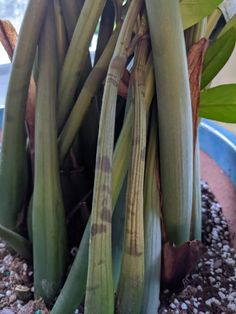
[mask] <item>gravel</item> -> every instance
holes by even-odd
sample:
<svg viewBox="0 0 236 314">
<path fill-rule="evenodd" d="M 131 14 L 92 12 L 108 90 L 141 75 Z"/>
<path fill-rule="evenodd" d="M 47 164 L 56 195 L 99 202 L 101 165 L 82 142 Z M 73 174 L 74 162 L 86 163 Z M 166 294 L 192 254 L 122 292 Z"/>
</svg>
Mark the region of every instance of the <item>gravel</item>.
<svg viewBox="0 0 236 314">
<path fill-rule="evenodd" d="M 161 293 L 160 302 L 159 314 L 167 313 L 170 314 L 212 314 L 236 314 L 236 253 L 231 246 L 229 232 L 227 222 L 222 213 L 222 209 L 209 189 L 208 184 L 202 181 L 202 221 L 203 225 L 202 236 L 202 241 L 207 246 L 207 251 L 200 260 L 195 270 L 184 279 L 182 289 L 174 292 L 166 289 Z M 27 287 L 31 292 L 28 298 L 32 298 L 34 288 L 32 283 L 33 275 L 32 267 L 18 256 L 11 253 L 4 243 L 0 241 L 0 314 L 46 314 L 48 312 L 42 300 L 33 301 L 28 299 L 24 300 L 19 298 L 19 294 L 17 294 L 17 287 Z M 78 309 L 75 313 L 81 313 Z"/>
<path fill-rule="evenodd" d="M 222 213 L 222 209 L 209 189 L 208 184 L 202 181 L 202 242 L 207 246 L 207 251 L 200 260 L 194 272 L 188 275 L 183 281 L 183 290 L 176 292 L 165 290 L 161 295 L 161 304 L 158 313 L 161 314 L 166 313 L 171 314 L 186 313 L 190 314 L 194 313 L 199 314 L 236 314 L 236 253 L 231 246 L 230 239 L 230 235 L 227 222 Z"/>
</svg>

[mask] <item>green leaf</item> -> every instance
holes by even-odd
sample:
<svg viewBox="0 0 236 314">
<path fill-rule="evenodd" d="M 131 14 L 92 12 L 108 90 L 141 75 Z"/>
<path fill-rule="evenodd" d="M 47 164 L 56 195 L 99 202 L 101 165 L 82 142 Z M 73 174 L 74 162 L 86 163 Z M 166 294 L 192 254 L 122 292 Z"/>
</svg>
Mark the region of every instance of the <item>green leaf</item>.
<svg viewBox="0 0 236 314">
<path fill-rule="evenodd" d="M 30 241 L 29 241 L 23 237 L 19 234 L 7 228 L 0 224 L 0 235 L 1 239 L 5 241 L 7 244 L 9 246 L 24 258 L 30 260 L 32 257 L 32 249 Z"/>
<path fill-rule="evenodd" d="M 236 123 L 236 84 L 230 84 L 226 85 L 221 85 L 201 92 L 200 101 L 200 108 L 199 113 L 200 117 L 202 117 L 214 120 L 230 123 Z"/>
<path fill-rule="evenodd" d="M 182 18 L 183 26 L 184 30 L 192 26 L 200 21 L 205 17 L 209 15 L 222 1 L 223 0 L 182 0 L 180 3 L 180 7 Z"/>
<path fill-rule="evenodd" d="M 220 32 L 218 36 L 218 38 L 225 34 L 227 31 L 233 27 L 236 31 L 236 13 L 227 23 Z"/>
<path fill-rule="evenodd" d="M 203 70 L 201 84 L 201 89 L 202 89 L 208 85 L 217 74 L 223 67 L 226 63 L 234 50 L 236 38 L 236 30 L 233 28 L 231 28 L 221 37 L 214 42 L 208 49 L 206 53 L 203 66 Z"/>
</svg>

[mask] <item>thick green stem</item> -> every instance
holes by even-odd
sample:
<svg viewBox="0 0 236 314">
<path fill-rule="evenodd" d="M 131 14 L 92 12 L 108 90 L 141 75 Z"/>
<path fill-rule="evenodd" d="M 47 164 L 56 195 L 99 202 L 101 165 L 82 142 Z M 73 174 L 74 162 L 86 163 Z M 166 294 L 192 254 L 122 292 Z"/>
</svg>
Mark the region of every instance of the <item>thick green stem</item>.
<svg viewBox="0 0 236 314">
<path fill-rule="evenodd" d="M 163 216 L 169 242 L 179 244 L 189 241 L 190 232 L 192 201 L 193 163 L 193 143 L 191 102 L 186 53 L 181 19 L 178 0 L 146 0 L 146 3 L 152 44 L 158 102 L 159 139 L 160 147 L 160 160 L 161 182 L 163 201 Z"/>
<path fill-rule="evenodd" d="M 57 46 L 58 58 L 58 62 L 59 68 L 60 70 L 62 66 L 64 61 L 67 49 L 68 44 L 67 41 L 65 25 L 64 19 L 62 13 L 62 9 L 61 5 L 60 0 L 54 0 L 54 9 L 55 13 L 56 31 Z"/>
<path fill-rule="evenodd" d="M 201 195 L 200 174 L 200 164 L 199 155 L 200 153 L 199 148 L 199 144 L 198 139 L 197 139 L 194 157 L 194 164 L 193 175 L 194 173 L 193 182 L 193 200 L 192 211 L 191 232 L 191 240 L 201 240 L 202 227 L 201 206 Z"/>
<path fill-rule="evenodd" d="M 148 145 L 146 169 L 145 170 L 145 180 L 144 199 L 145 203 L 144 212 L 144 228 L 145 250 L 145 276 L 144 295 L 141 314 L 156 314 L 159 306 L 160 283 L 161 277 L 160 270 L 161 272 L 161 225 L 160 218 L 161 214 L 160 193 L 158 185 L 159 180 L 159 176 L 157 146 L 158 139 L 157 128 L 156 108 L 153 108 L 152 112 L 150 133 Z M 155 101 L 152 105 L 156 105 Z"/>
<path fill-rule="evenodd" d="M 101 85 L 106 75 L 110 60 L 112 56 L 113 52 L 119 33 L 120 27 L 118 27 L 111 37 L 102 55 L 97 63 L 90 73 L 84 84 L 84 85 L 76 102 L 59 137 L 59 150 L 60 162 L 64 162 L 63 161 L 68 151 L 72 144 L 75 137 L 78 132 L 84 117 L 91 103 L 92 98 L 93 98 Z"/>
<path fill-rule="evenodd" d="M 33 241 L 34 275 L 34 282 L 35 296 L 43 298 L 48 303 L 53 302 L 60 289 L 63 282 L 65 269 L 65 238 L 66 236 L 64 210 L 60 183 L 57 144 L 56 119 L 56 94 L 58 67 L 57 63 L 55 22 L 53 12 L 53 4 L 50 3 L 43 30 L 42 31 L 39 44 L 39 69 L 36 112 L 35 156 L 35 172 L 32 221 Z"/>
<path fill-rule="evenodd" d="M 112 200 L 112 162 L 114 139 L 115 113 L 118 90 L 118 86 L 127 61 L 132 32 L 136 17 L 140 9 L 141 0 L 133 3 L 130 7 L 121 30 L 115 50 L 109 67 L 104 90 L 100 123 L 99 127 L 98 144 L 96 160 L 96 167 L 94 187 L 93 204 L 91 216 L 91 226 L 89 252 L 89 260 L 85 304 L 85 313 L 114 313 L 114 298 L 112 274 L 111 234 Z"/>
<path fill-rule="evenodd" d="M 146 149 L 146 127 L 145 94 L 145 65 L 148 45 L 146 39 L 141 39 L 137 46 L 135 54 L 136 64 L 131 78 L 132 82 L 134 99 L 134 126 L 132 139 L 133 145 L 130 168 L 128 175 L 128 181 L 126 199 L 125 226 L 124 237 L 122 265 L 117 297 L 118 301 L 117 308 L 122 313 L 140 313 L 142 304 L 144 289 L 144 239 L 143 216 L 143 198 L 144 172 Z M 145 33 L 146 27 L 145 19 L 142 19 L 141 26 Z"/>
<path fill-rule="evenodd" d="M 95 3 L 94 0 L 86 0 L 83 7 L 74 31 L 66 56 L 65 61 L 62 68 L 59 85 L 58 98 L 58 128 L 60 132 L 66 119 L 72 108 L 75 94 L 86 60 L 88 53 L 90 43 L 100 16 L 104 7 L 106 0 L 97 0 Z"/>
<path fill-rule="evenodd" d="M 81 301 L 84 295 L 87 275 L 88 259 L 89 231 L 90 233 L 90 219 L 89 221 L 83 235 L 78 252 L 75 259 L 64 286 L 50 314 L 56 314 L 73 313 L 73 312 Z M 142 2 L 141 0 L 134 3 L 130 13 L 132 16 L 127 21 L 129 27 L 126 26 L 125 28 L 129 36 L 132 29 L 132 25 L 135 21 L 138 13 L 140 9 Z M 129 140 L 123 143 L 124 146 L 120 147 L 129 150 L 125 145 L 127 143 L 129 144 Z M 119 160 L 114 161 L 114 169 L 118 166 Z M 112 209 L 115 205 L 114 200 L 112 197 Z M 112 177 L 112 182 L 116 185 Z M 125 171 L 124 176 L 125 178 L 126 173 Z M 129 124 L 127 127 L 129 128 Z M 152 90 L 152 88 L 149 89 Z M 124 180 L 124 178 L 121 179 Z"/>
<path fill-rule="evenodd" d="M 10 247 L 14 250 L 24 258 L 30 260 L 31 260 L 32 256 L 32 246 L 30 242 L 31 241 L 29 241 L 20 235 L 8 229 L 1 225 L 0 226 L 0 235 L 1 239 L 5 241 L 8 246 Z"/>
<path fill-rule="evenodd" d="M 29 85 L 35 54 L 37 44 L 42 24 L 48 4 L 48 0 L 31 0 L 28 5 L 19 35 L 18 42 L 14 57 L 5 107 L 5 112 L 2 148 L 0 158 L 0 223 L 6 227 L 15 230 L 16 226 L 17 213 L 21 210 L 26 197 L 27 185 L 26 135 L 25 128 L 25 112 Z"/>
</svg>

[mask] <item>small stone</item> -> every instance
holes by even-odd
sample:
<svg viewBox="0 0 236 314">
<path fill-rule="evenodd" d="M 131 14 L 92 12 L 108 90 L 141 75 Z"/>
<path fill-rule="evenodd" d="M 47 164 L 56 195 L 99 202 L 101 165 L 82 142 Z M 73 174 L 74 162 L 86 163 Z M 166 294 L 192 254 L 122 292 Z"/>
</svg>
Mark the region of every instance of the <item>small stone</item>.
<svg viewBox="0 0 236 314">
<path fill-rule="evenodd" d="M 220 291 L 219 290 L 218 294 L 222 301 L 223 300 L 226 298 L 226 297 L 224 293 Z"/>
<path fill-rule="evenodd" d="M 221 268 L 219 268 L 214 271 L 218 274 L 219 274 L 223 272 Z"/>
<path fill-rule="evenodd" d="M 227 296 L 227 298 L 229 302 L 233 302 L 234 300 L 234 298 L 231 294 Z"/>
<path fill-rule="evenodd" d="M 212 303 L 217 304 L 215 305 L 220 305 L 221 304 L 219 300 L 214 297 L 212 299 Z"/>
<path fill-rule="evenodd" d="M 5 294 L 7 298 L 8 297 L 12 294 L 12 291 L 11 290 L 7 290 Z"/>
<path fill-rule="evenodd" d="M 171 303 L 170 306 L 172 309 L 176 309 L 176 305 L 173 303 Z"/>
<path fill-rule="evenodd" d="M 3 314 L 14 314 L 14 312 L 10 309 L 3 309 L 0 313 Z"/>
<path fill-rule="evenodd" d="M 28 265 L 25 263 L 23 263 L 22 267 L 24 272 L 26 272 L 28 268 Z"/>
<path fill-rule="evenodd" d="M 183 310 L 187 310 L 188 308 L 187 304 L 183 303 L 181 305 L 181 309 Z"/>
<path fill-rule="evenodd" d="M 17 299 L 15 294 L 12 294 L 9 298 L 9 303 L 12 303 L 16 301 L 16 299 Z"/>
<path fill-rule="evenodd" d="M 203 291 L 202 287 L 199 285 L 198 284 L 197 288 L 199 291 Z"/>
<path fill-rule="evenodd" d="M 227 306 L 227 308 L 235 312 L 236 312 L 236 304 L 234 303 L 229 303 Z"/>
<path fill-rule="evenodd" d="M 193 302 L 194 307 L 197 308 L 198 308 L 199 303 L 197 302 Z"/>
<path fill-rule="evenodd" d="M 211 306 L 212 302 L 212 299 L 209 299 L 204 302 L 209 306 Z"/>
<path fill-rule="evenodd" d="M 31 297 L 32 294 L 29 287 L 20 285 L 18 285 L 17 287 L 16 285 L 15 291 L 18 299 L 25 301 L 28 301 Z"/>
<path fill-rule="evenodd" d="M 214 284 L 216 280 L 215 279 L 214 277 L 210 276 L 209 279 L 212 285 L 213 284 Z"/>
</svg>

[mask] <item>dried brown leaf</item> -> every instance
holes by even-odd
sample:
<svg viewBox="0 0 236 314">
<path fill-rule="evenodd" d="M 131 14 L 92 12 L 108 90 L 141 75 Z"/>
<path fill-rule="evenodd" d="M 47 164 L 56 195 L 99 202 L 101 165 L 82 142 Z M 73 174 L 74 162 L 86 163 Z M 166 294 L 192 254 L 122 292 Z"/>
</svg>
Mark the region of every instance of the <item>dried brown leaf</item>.
<svg viewBox="0 0 236 314">
<path fill-rule="evenodd" d="M 198 114 L 200 94 L 200 82 L 203 64 L 204 58 L 205 53 L 208 46 L 209 42 L 207 39 L 203 38 L 201 40 L 192 46 L 188 53 L 188 64 L 189 76 L 191 95 L 192 106 L 193 126 L 193 135 L 194 149 L 196 145 L 196 140 L 198 124 Z"/>
<path fill-rule="evenodd" d="M 17 38 L 17 34 L 15 29 L 9 20 L 0 20 L 0 41 L 5 49 L 8 55 L 10 60 L 14 59 L 13 58 L 14 51 L 16 46 Z"/>
<path fill-rule="evenodd" d="M 182 281 L 186 276 L 188 274 L 192 272 L 196 266 L 200 258 L 206 250 L 204 245 L 199 241 L 195 240 L 193 241 L 187 242 L 177 248 L 169 243 L 164 243 L 162 251 L 162 281 L 163 285 L 168 287 L 175 288 L 181 285 Z"/>
</svg>

